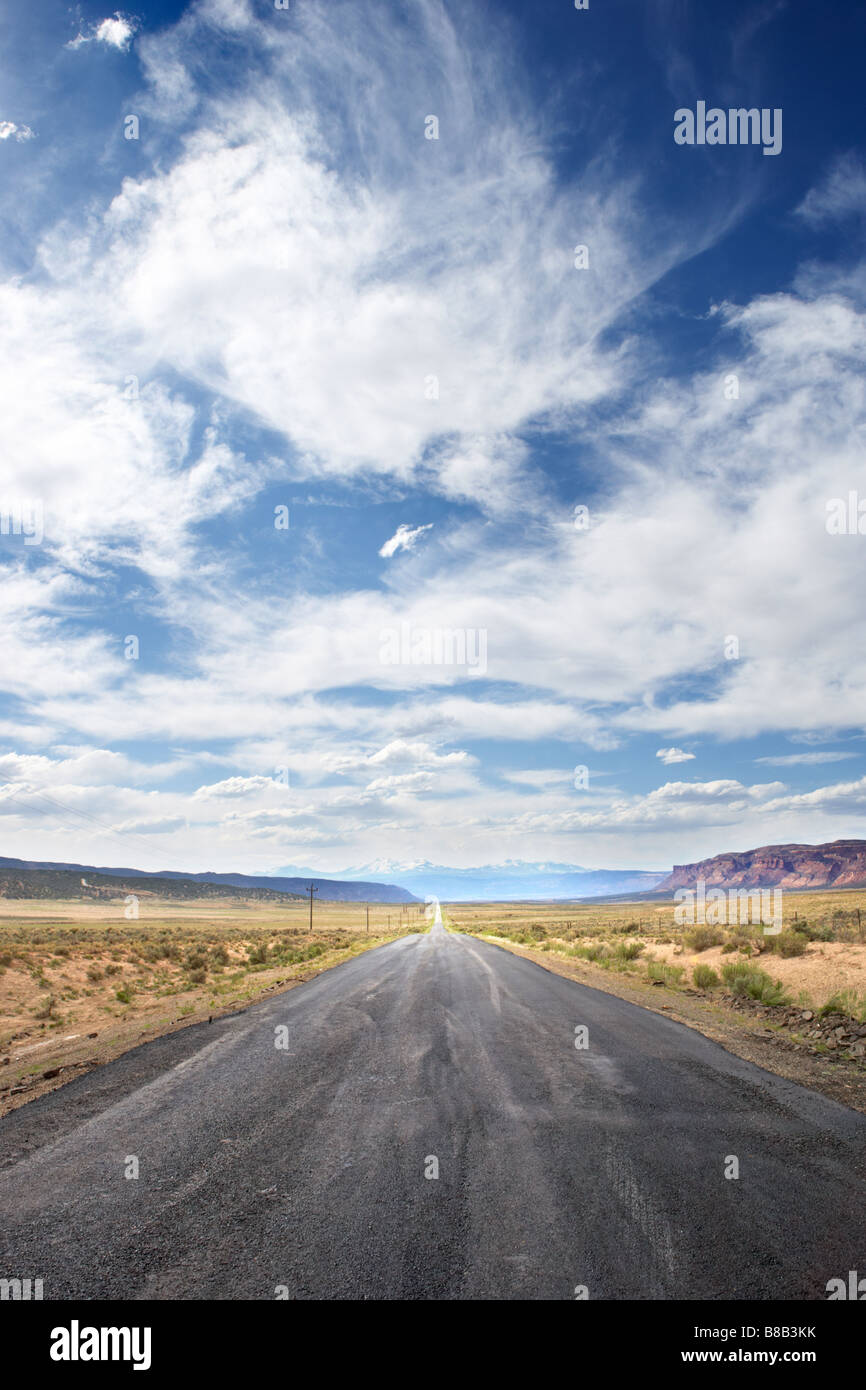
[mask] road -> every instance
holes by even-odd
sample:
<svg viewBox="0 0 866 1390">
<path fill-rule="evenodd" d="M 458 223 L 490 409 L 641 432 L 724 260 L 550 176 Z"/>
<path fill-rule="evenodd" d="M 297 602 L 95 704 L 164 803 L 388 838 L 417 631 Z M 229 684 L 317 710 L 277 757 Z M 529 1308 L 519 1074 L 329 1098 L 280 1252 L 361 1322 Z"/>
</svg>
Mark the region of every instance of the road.
<svg viewBox="0 0 866 1390">
<path fill-rule="evenodd" d="M 243 1012 L 154 1041 L 24 1107 L 0 1122 L 0 1276 L 44 1278 L 44 1298 L 300 1299 L 572 1299 L 580 1288 L 592 1299 L 826 1298 L 826 1281 L 866 1267 L 866 1118 L 742 1060 L 667 1018 L 562 978 L 496 947 L 436 926 L 370 952 Z M 577 1049 L 575 1028 L 588 1029 L 587 1047 Z M 739 1178 L 725 1178 L 731 1156 L 739 1161 Z"/>
</svg>

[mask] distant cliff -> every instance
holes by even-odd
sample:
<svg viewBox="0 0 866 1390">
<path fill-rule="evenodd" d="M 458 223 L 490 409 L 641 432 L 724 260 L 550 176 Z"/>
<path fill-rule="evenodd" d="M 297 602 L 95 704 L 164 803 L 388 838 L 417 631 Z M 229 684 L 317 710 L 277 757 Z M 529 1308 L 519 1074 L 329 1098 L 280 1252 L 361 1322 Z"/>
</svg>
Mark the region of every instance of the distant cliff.
<svg viewBox="0 0 866 1390">
<path fill-rule="evenodd" d="M 657 892 L 692 886 L 700 879 L 711 885 L 726 887 L 780 886 L 784 888 L 815 888 L 866 885 L 866 840 L 838 840 L 820 845 L 773 845 L 737 853 L 723 853 L 695 863 L 675 866 L 671 874 L 657 885 Z"/>
</svg>

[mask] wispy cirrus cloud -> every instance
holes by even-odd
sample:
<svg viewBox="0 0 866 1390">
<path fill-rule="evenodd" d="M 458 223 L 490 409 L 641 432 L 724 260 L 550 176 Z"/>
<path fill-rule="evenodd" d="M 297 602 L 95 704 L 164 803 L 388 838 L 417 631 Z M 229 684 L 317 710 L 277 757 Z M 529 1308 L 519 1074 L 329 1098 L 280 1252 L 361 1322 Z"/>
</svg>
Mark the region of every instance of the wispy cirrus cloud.
<svg viewBox="0 0 866 1390">
<path fill-rule="evenodd" d="M 408 551 L 413 549 L 420 536 L 432 528 L 433 523 L 413 527 L 402 524 L 398 527 L 396 532 L 381 546 L 378 553 L 382 558 L 390 558 L 400 550 Z"/>
<path fill-rule="evenodd" d="M 839 158 L 833 165 L 821 183 L 811 189 L 796 210 L 797 214 L 807 222 L 818 225 L 839 220 L 854 214 L 859 215 L 866 213 L 866 167 L 856 154 L 849 152 Z"/>
<path fill-rule="evenodd" d="M 20 143 L 35 138 L 35 133 L 28 125 L 19 125 L 12 121 L 3 119 L 0 123 L 0 141 L 6 141 L 12 139 Z"/>
<path fill-rule="evenodd" d="M 801 753 L 773 756 L 764 756 L 756 758 L 755 762 L 759 764 L 781 766 L 814 766 L 852 759 L 860 755 L 854 752 L 832 751 L 817 751 L 810 753 Z"/>
<path fill-rule="evenodd" d="M 694 356 L 671 349 L 653 287 L 727 233 L 748 200 L 732 175 L 731 214 L 697 198 L 676 217 L 659 197 L 651 171 L 580 95 L 567 108 L 574 149 L 593 151 L 562 172 L 560 106 L 541 107 L 507 27 L 424 0 L 398 21 L 391 6 L 341 3 L 265 15 L 239 0 L 210 0 L 151 33 L 119 11 L 72 42 L 137 53 L 143 74 L 127 105 L 141 114 L 145 140 L 124 143 L 113 105 L 99 139 L 100 179 L 84 215 L 58 214 L 33 248 L 32 270 L 0 285 L 3 501 L 43 498 L 45 541 L 29 555 L 3 535 L 4 733 L 14 750 L 7 777 L 77 788 L 91 811 L 103 786 L 116 831 L 170 824 L 193 857 L 264 841 L 287 856 L 296 842 L 372 860 L 391 836 L 409 856 L 438 836 L 437 859 L 475 848 L 478 860 L 545 850 L 545 836 L 592 836 L 596 854 L 621 862 L 617 834 L 655 865 L 724 825 L 759 835 L 861 815 L 857 784 L 821 794 L 717 780 L 576 790 L 570 769 L 591 750 L 646 767 L 713 756 L 708 742 L 861 729 L 866 682 L 858 603 L 864 562 L 856 538 L 827 535 L 825 501 L 857 487 L 865 412 L 866 314 L 858 278 L 806 273 L 781 286 L 755 277 L 736 303 L 710 275 L 678 316 L 707 340 Z M 382 665 L 380 632 L 400 626 L 486 634 L 489 677 L 471 688 L 459 666 Z M 861 176 L 850 159 L 832 167 L 800 203 L 802 236 L 859 207 Z M 274 508 L 291 490 L 360 512 L 350 531 L 301 504 L 284 536 L 273 527 Z M 292 802 L 273 780 L 275 767 L 289 764 L 305 795 Z M 152 742 L 151 781 L 122 747 Z M 107 760 L 58 748 L 108 743 Z M 412 564 L 376 565 L 374 535 L 383 560 L 415 550 Z M 124 657 L 126 633 L 143 636 L 139 660 Z M 589 503 L 589 527 L 572 525 L 574 503 Z M 589 247 L 589 269 L 575 266 L 576 243 Z"/>
</svg>

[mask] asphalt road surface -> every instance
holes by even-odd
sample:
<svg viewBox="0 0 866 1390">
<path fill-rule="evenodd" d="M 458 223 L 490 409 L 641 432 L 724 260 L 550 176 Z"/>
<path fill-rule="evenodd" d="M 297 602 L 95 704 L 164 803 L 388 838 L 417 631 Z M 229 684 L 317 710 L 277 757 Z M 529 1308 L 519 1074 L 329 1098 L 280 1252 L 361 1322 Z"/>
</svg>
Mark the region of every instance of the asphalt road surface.
<svg viewBox="0 0 866 1390">
<path fill-rule="evenodd" d="M 273 1299 L 277 1297 L 352 1299 L 572 1299 L 581 1285 L 592 1299 L 826 1298 L 827 1280 L 866 1270 L 865 1117 L 736 1058 L 681 1024 L 555 975 L 490 945 L 436 927 L 369 952 L 247 1011 L 149 1043 L 0 1121 L 0 1277 L 43 1278 L 45 1298 Z M 575 1048 L 576 1028 L 588 1028 L 588 1047 Z"/>
</svg>

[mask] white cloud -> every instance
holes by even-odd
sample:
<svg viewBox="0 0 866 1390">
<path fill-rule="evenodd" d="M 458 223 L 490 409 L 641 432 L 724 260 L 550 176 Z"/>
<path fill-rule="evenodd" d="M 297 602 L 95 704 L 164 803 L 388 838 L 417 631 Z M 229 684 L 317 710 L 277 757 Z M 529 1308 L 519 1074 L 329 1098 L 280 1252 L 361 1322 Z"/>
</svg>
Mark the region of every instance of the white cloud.
<svg viewBox="0 0 866 1390">
<path fill-rule="evenodd" d="M 769 803 L 768 810 L 776 814 L 793 811 L 812 810 L 827 814 L 831 812 L 844 815 L 862 815 L 866 810 L 866 775 L 856 781 L 815 788 L 811 791 L 780 797 Z"/>
<path fill-rule="evenodd" d="M 11 762 L 3 775 L 30 785 L 112 787 L 109 811 L 125 826 L 176 820 L 194 803 L 189 853 L 234 850 L 243 827 L 290 847 L 327 815 L 356 858 L 376 858 L 384 834 L 412 857 L 412 835 L 475 844 L 482 863 L 506 832 L 521 858 L 547 834 L 592 833 L 673 826 L 684 838 L 714 824 L 787 827 L 786 817 L 860 814 L 857 784 L 803 801 L 730 783 L 673 784 L 642 797 L 576 798 L 566 779 L 516 773 L 537 795 L 490 788 L 463 743 L 553 740 L 605 752 L 649 732 L 664 764 L 694 759 L 672 741 L 863 728 L 866 652 L 857 640 L 865 552 L 856 538 L 827 536 L 825 502 L 858 486 L 866 411 L 866 321 L 856 285 L 799 278 L 789 290 L 715 308 L 716 364 L 663 380 L 642 336 L 614 350 L 604 334 L 661 274 L 718 232 L 709 214 L 675 232 L 647 216 L 639 185 L 602 157 L 564 191 L 515 67 L 495 35 L 454 30 L 440 6 L 422 2 L 399 30 L 374 6 L 299 7 L 290 25 L 259 24 L 240 0 L 190 6 L 179 23 L 140 40 L 154 163 L 125 181 L 109 208 L 44 236 L 34 274 L 0 286 L 3 495 L 43 498 L 46 536 L 38 558 L 12 555 L 0 594 L 5 687 L 19 701 L 1 731 L 48 760 Z M 326 478 L 408 497 L 410 486 L 459 505 L 460 522 L 444 513 L 421 564 L 388 566 L 386 588 L 285 594 L 232 566 L 231 545 L 208 549 L 207 526 L 242 513 L 259 491 L 289 477 L 314 494 Z M 147 774 L 104 750 L 57 756 L 56 740 L 92 744 L 145 738 L 198 746 L 226 739 L 235 760 L 191 796 L 165 792 L 155 812 L 141 793 Z M 490 681 L 470 686 L 463 669 L 384 666 L 380 630 L 403 623 L 486 633 Z M 576 436 L 587 473 L 604 481 L 586 533 L 570 525 L 574 498 L 554 497 L 534 460 L 531 425 Z M 122 661 L 124 595 L 87 631 L 105 581 L 136 571 L 137 599 L 177 643 L 162 665 Z M 806 223 L 853 209 L 861 196 L 843 168 L 802 204 Z M 310 805 L 271 805 L 273 768 L 286 762 L 316 789 Z M 214 96 L 206 76 L 211 55 L 229 36 L 236 46 L 238 83 Z M 245 456 L 231 444 L 239 418 L 276 432 L 275 457 Z M 416 91 L 439 114 L 444 138 L 428 142 L 411 118 Z M 120 12 L 80 41 L 125 46 Z M 429 525 L 400 527 L 379 553 L 410 549 Z M 595 250 L 591 276 L 573 269 L 574 228 Z M 243 800 L 228 832 L 221 802 Z M 737 373 L 739 396 L 724 394 L 728 374 Z M 730 634 L 740 643 L 736 661 L 724 656 Z M 0 139 L 28 129 L 3 123 Z M 601 421 L 585 408 L 605 399 Z"/>
<path fill-rule="evenodd" d="M 120 779 L 151 780 L 154 774 L 158 777 L 164 776 L 166 769 L 164 765 L 156 769 L 146 769 L 120 753 L 106 749 L 81 749 L 73 756 L 59 759 L 41 755 L 22 755 L 11 753 L 0 757 L 0 778 L 13 782 L 18 782 L 32 788 L 58 786 L 79 782 L 95 785 L 116 783 Z"/>
<path fill-rule="evenodd" d="M 435 784 L 433 777 L 428 772 L 419 771 L 414 773 L 398 774 L 373 779 L 366 787 L 366 791 L 383 793 L 394 792 L 415 792 L 432 790 Z"/>
<path fill-rule="evenodd" d="M 428 0 L 414 7 L 410 24 L 395 28 L 385 7 L 299 8 L 291 26 L 248 24 L 246 7 L 193 6 L 174 29 L 150 36 L 140 47 L 151 88 L 150 118 L 176 135 L 176 122 L 196 118 L 173 165 L 154 177 L 127 180 L 109 215 L 111 274 L 124 282 L 129 326 L 159 348 L 176 369 L 221 392 L 293 442 L 307 476 L 388 474 L 403 480 L 418 475 L 446 496 L 496 510 L 525 503 L 538 485 L 524 465 L 515 432 L 528 417 L 563 417 L 623 384 L 625 358 L 596 347 L 598 334 L 629 301 L 689 250 L 689 236 L 673 228 L 653 240 L 640 237 L 638 187 L 591 165 L 579 190 L 562 191 L 507 51 L 491 33 L 473 34 L 472 60 L 441 6 Z M 218 23 L 230 23 L 256 81 L 208 104 L 194 83 Z M 408 119 L 418 89 L 440 114 L 449 139 L 425 141 L 423 117 Z M 591 276 L 577 272 L 572 263 L 575 224 L 603 251 Z M 375 130 L 367 124 L 367 92 L 378 93 Z"/>
<path fill-rule="evenodd" d="M 199 787 L 194 794 L 195 800 L 212 800 L 244 798 L 265 791 L 273 790 L 277 785 L 272 778 L 260 776 L 252 777 L 233 777 L 220 782 Z"/>
<path fill-rule="evenodd" d="M 615 788 L 579 792 L 551 771 L 536 780 L 532 799 L 477 779 L 474 761 L 397 741 L 356 763 L 360 782 L 339 788 L 326 781 L 303 792 L 276 787 L 270 778 L 237 776 L 212 785 L 217 795 L 188 797 L 186 793 L 106 782 L 107 764 L 96 759 L 97 749 L 80 756 L 88 761 L 4 758 L 0 775 L 20 779 L 0 786 L 5 854 L 153 868 L 234 868 L 264 871 L 297 855 L 307 845 L 322 852 L 321 872 L 345 866 L 347 845 L 369 850 L 386 840 L 400 856 L 412 844 L 423 843 L 436 857 L 466 862 L 498 862 L 505 857 L 568 858 L 578 833 L 591 861 L 662 868 L 719 851 L 719 836 L 742 845 L 839 838 L 866 831 L 866 777 L 797 795 L 778 782 L 748 785 L 731 778 L 696 783 L 671 782 L 645 793 L 626 794 Z M 142 780 L 144 765 L 118 765 L 115 772 Z M 802 815 L 811 816 L 810 834 L 803 835 Z M 170 850 L 161 842 L 171 832 Z"/>
<path fill-rule="evenodd" d="M 820 225 L 829 221 L 837 221 L 849 215 L 866 213 L 866 169 L 860 159 L 854 154 L 847 154 L 836 161 L 823 181 L 817 186 L 811 189 L 797 209 L 797 213 L 808 222 Z"/>
<path fill-rule="evenodd" d="M 694 759 L 696 755 L 675 747 L 670 747 L 657 750 L 656 757 L 662 760 L 665 765 L 679 763 Z"/>
<path fill-rule="evenodd" d="M 757 757 L 754 761 L 759 764 L 782 766 L 806 765 L 807 766 L 823 764 L 852 759 L 860 755 L 853 752 L 816 751 L 809 753 L 798 753 L 786 755 Z"/>
<path fill-rule="evenodd" d="M 107 322 L 109 285 L 99 288 L 84 278 L 38 288 L 10 281 L 0 287 L 0 312 L 5 326 L 0 345 L 0 389 L 3 401 L 0 442 L 4 458 L 3 498 L 35 497 L 43 507 L 44 551 L 55 557 L 63 568 L 96 578 L 107 561 L 136 565 L 158 578 L 180 577 L 190 564 L 190 533 L 205 518 L 230 509 L 257 490 L 261 478 L 255 464 L 229 451 L 212 427 L 194 445 L 195 409 L 181 396 L 149 380 L 140 349 L 117 344 Z M 43 260 L 64 275 L 70 255 L 50 238 L 43 244 Z"/>
<path fill-rule="evenodd" d="M 412 528 L 403 524 L 399 525 L 393 536 L 383 544 L 378 553 L 385 558 L 390 558 L 400 549 L 408 551 L 412 549 L 420 536 L 425 532 L 431 529 L 433 524 L 429 523 Z"/>
<path fill-rule="evenodd" d="M 183 816 L 156 819 L 122 822 L 112 827 L 118 834 L 166 834 L 175 832 L 185 827 L 187 823 Z"/>
<path fill-rule="evenodd" d="M 329 760 L 329 765 L 340 774 L 367 773 L 371 770 L 385 768 L 435 770 L 475 767 L 476 759 L 462 749 L 442 754 L 426 741 L 398 738 L 392 740 L 374 753 L 358 755 L 336 755 Z"/>
<path fill-rule="evenodd" d="M 92 25 L 89 33 L 81 32 L 65 46 L 74 50 L 92 42 L 101 43 L 124 53 L 129 49 L 132 39 L 138 27 L 138 20 L 117 10 L 113 17 L 106 18 Z"/>
<path fill-rule="evenodd" d="M 0 140 L 4 141 L 13 138 L 18 142 L 23 142 L 31 139 L 35 137 L 34 131 L 26 125 L 20 126 L 11 121 L 5 120 L 0 122 Z"/>
<path fill-rule="evenodd" d="M 536 789 L 543 789 L 560 786 L 573 785 L 574 777 L 574 771 L 554 768 L 547 769 L 525 769 L 508 771 L 502 774 L 506 781 Z"/>
</svg>

